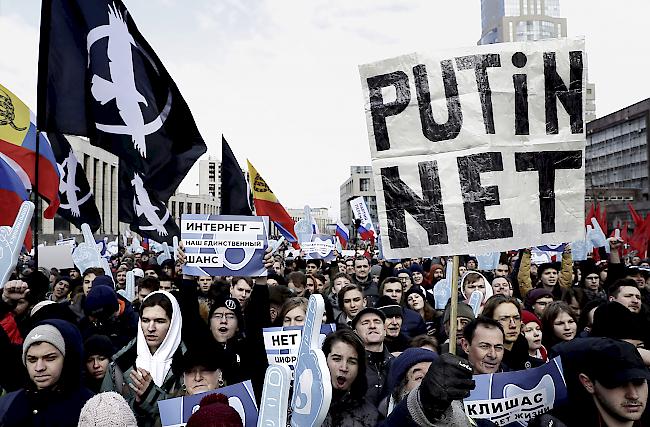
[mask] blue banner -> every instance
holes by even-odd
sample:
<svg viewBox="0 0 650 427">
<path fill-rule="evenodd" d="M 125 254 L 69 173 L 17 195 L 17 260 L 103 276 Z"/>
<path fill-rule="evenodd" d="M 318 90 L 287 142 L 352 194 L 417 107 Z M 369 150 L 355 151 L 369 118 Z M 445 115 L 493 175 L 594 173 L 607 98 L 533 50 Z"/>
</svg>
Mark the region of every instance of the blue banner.
<svg viewBox="0 0 650 427">
<path fill-rule="evenodd" d="M 220 393 L 228 397 L 229 405 L 237 411 L 242 419 L 244 427 L 256 427 L 258 416 L 258 409 L 256 404 L 252 386 L 250 380 L 245 382 L 210 391 L 203 393 L 158 401 L 161 423 L 163 427 L 180 427 L 185 426 L 191 415 L 199 409 L 199 404 L 202 398 L 209 394 Z"/>
<path fill-rule="evenodd" d="M 198 276 L 247 276 L 254 277 L 267 275 L 263 263 L 264 254 L 268 245 L 265 222 L 266 217 L 248 216 L 214 215 L 183 214 L 181 220 L 181 236 L 185 249 L 187 261 L 183 268 L 183 274 Z"/>
<path fill-rule="evenodd" d="M 334 251 L 336 247 L 335 237 L 330 235 L 317 234 L 313 234 L 310 241 L 301 243 L 301 248 L 305 254 L 305 259 L 320 259 L 328 261 L 333 260 L 335 257 Z"/>
<path fill-rule="evenodd" d="M 528 422 L 535 417 L 551 410 L 556 405 L 567 399 L 567 391 L 560 358 L 558 357 L 537 368 L 520 371 L 491 374 L 475 375 L 476 387 L 464 401 L 466 413 L 472 419 L 488 419 L 500 426 L 527 426 Z"/>
</svg>

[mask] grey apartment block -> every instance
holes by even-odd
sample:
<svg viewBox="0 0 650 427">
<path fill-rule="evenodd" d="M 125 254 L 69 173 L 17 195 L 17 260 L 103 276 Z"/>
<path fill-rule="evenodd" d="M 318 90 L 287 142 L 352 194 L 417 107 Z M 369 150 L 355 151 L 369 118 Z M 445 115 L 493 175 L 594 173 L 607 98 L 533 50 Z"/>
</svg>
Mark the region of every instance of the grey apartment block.
<svg viewBox="0 0 650 427">
<path fill-rule="evenodd" d="M 608 213 L 608 221 L 616 227 L 617 222 L 631 219 L 627 213 L 627 203 L 632 203 L 641 214 L 650 212 L 648 197 L 650 190 L 650 163 L 648 162 L 650 143 L 647 127 L 650 117 L 650 98 L 649 98 L 603 117 L 587 123 L 587 137 L 585 157 L 585 178 L 587 205 L 593 200 L 606 204 Z"/>
<path fill-rule="evenodd" d="M 350 200 L 359 197 L 363 197 L 369 210 L 370 215 L 375 226 L 377 228 L 378 223 L 377 204 L 371 166 L 350 166 L 350 176 L 340 187 L 340 211 L 341 221 L 350 228 L 350 232 L 353 233 L 351 225 L 354 221 L 350 205 Z"/>
</svg>

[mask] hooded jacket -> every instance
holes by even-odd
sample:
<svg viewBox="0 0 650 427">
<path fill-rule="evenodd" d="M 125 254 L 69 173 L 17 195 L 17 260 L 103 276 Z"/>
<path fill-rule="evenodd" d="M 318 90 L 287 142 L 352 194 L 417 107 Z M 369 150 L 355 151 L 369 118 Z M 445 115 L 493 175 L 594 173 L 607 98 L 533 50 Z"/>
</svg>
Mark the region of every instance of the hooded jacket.
<svg viewBox="0 0 650 427">
<path fill-rule="evenodd" d="M 62 427 L 76 426 L 83 406 L 94 394 L 82 384 L 83 360 L 83 343 L 78 329 L 67 321 L 56 319 L 49 319 L 38 324 L 40 325 L 47 324 L 55 327 L 61 334 L 65 343 L 65 352 L 63 368 L 59 381 L 53 387 L 39 391 L 31 381 L 27 387 L 8 394 L 0 399 L 0 426 L 33 426 Z"/>
</svg>

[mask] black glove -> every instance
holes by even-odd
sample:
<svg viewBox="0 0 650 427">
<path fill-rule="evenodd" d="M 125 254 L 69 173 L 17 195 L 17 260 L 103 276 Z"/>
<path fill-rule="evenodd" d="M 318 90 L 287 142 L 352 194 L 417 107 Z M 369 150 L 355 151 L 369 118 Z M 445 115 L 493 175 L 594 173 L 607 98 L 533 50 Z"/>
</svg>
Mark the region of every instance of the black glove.
<svg viewBox="0 0 650 427">
<path fill-rule="evenodd" d="M 528 423 L 528 427 L 566 427 L 566 425 L 558 419 L 553 416 L 549 414 L 545 414 L 538 416 L 533 419 Z"/>
<path fill-rule="evenodd" d="M 420 400 L 425 414 L 429 419 L 434 419 L 439 418 L 442 413 L 447 410 L 452 401 L 465 399 L 475 387 L 475 383 L 472 377 L 473 371 L 468 361 L 450 353 L 445 353 L 432 363 L 421 384 L 419 391 Z"/>
</svg>

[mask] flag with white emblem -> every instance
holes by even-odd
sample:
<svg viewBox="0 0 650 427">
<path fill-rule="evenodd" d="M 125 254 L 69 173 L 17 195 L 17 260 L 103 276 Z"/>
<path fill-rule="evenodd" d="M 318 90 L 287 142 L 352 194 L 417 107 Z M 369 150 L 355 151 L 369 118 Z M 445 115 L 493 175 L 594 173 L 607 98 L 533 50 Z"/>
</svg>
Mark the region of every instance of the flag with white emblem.
<svg viewBox="0 0 650 427">
<path fill-rule="evenodd" d="M 174 219 L 171 215 L 166 205 L 144 186 L 142 175 L 136 171 L 132 170 L 126 162 L 120 160 L 119 169 L 119 190 L 120 198 L 123 202 L 119 202 L 118 215 L 120 220 L 129 224 L 131 229 L 146 238 L 172 245 L 174 236 L 180 236 L 180 231 Z"/>
<path fill-rule="evenodd" d="M 197 128 L 191 113 L 180 92 L 156 54 L 139 32 L 128 11 L 120 0 L 44 0 L 42 8 L 38 88 L 38 128 L 42 131 L 87 136 L 92 144 L 111 152 L 120 158 L 120 191 L 125 182 L 137 182 L 153 200 L 166 203 L 194 163 L 206 150 L 206 146 Z M 143 191 L 133 183 L 128 192 L 119 191 L 120 221 L 137 218 L 147 221 L 153 216 L 137 215 L 131 195 Z M 156 229 L 156 224 L 143 224 L 139 225 Z M 134 179 L 135 172 L 140 179 Z"/>
<path fill-rule="evenodd" d="M 60 174 L 59 195 L 60 204 L 57 214 L 80 229 L 82 223 L 87 223 L 93 232 L 97 231 L 101 224 L 101 218 L 91 189 L 82 165 L 78 160 L 68 140 L 62 134 L 50 133 L 48 135 Z"/>
</svg>

